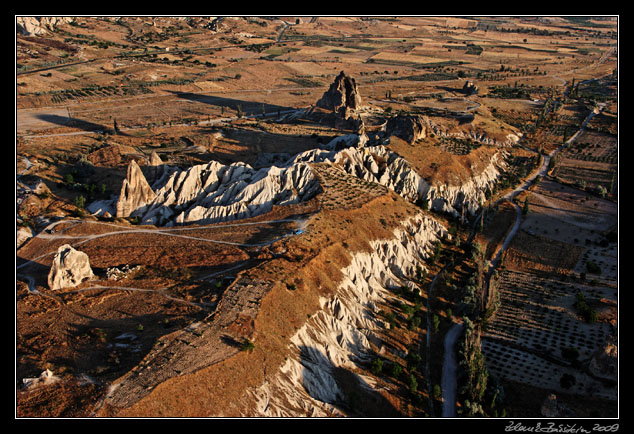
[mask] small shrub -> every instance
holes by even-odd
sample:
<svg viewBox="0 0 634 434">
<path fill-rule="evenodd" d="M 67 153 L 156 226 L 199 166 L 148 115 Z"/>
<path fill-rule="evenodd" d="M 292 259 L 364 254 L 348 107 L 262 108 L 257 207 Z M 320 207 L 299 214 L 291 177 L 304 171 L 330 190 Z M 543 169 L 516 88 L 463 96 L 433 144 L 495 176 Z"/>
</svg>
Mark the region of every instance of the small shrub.
<svg viewBox="0 0 634 434">
<path fill-rule="evenodd" d="M 241 351 L 253 352 L 251 351 L 253 351 L 255 347 L 254 343 L 247 339 L 245 339 L 242 344 L 241 347 Z"/>
<path fill-rule="evenodd" d="M 74 202 L 75 206 L 79 209 L 84 209 L 85 203 L 86 200 L 84 196 L 80 195 L 78 196 L 76 196 Z"/>
<path fill-rule="evenodd" d="M 440 320 L 438 316 L 439 315 L 433 314 L 432 319 L 433 324 L 433 328 L 434 332 L 438 332 L 440 321 Z"/>
<path fill-rule="evenodd" d="M 371 372 L 375 375 L 380 375 L 383 369 L 383 361 L 381 358 L 377 358 L 373 360 L 373 361 L 370 368 Z"/>
<path fill-rule="evenodd" d="M 570 374 L 566 373 L 565 372 L 560 379 L 560 386 L 565 389 L 568 389 L 572 387 L 576 382 L 576 381 L 575 377 Z"/>
<path fill-rule="evenodd" d="M 391 370 L 391 374 L 393 378 L 398 379 L 402 373 L 404 371 L 403 370 L 402 366 L 398 363 L 393 363 L 392 366 Z"/>
<path fill-rule="evenodd" d="M 601 269 L 597 264 L 592 261 L 588 261 L 586 267 L 588 272 L 594 274 L 601 274 Z"/>
<path fill-rule="evenodd" d="M 416 379 L 414 375 L 412 374 L 410 374 L 408 378 L 408 385 L 410 393 L 415 394 L 417 391 L 418 384 Z"/>
<path fill-rule="evenodd" d="M 436 383 L 433 387 L 432 394 L 434 398 L 434 399 L 439 400 L 441 399 L 442 395 L 441 387 L 437 384 Z"/>
</svg>

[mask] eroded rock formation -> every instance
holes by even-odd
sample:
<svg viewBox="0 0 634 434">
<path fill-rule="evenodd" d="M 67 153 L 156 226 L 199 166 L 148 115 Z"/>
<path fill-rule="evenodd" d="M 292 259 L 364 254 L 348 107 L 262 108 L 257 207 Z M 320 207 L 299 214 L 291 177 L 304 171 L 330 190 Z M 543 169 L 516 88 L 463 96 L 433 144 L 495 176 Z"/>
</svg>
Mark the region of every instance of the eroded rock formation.
<svg viewBox="0 0 634 434">
<path fill-rule="evenodd" d="M 74 21 L 75 17 L 16 17 L 16 31 L 24 35 L 29 36 L 46 34 L 49 31 L 54 30 L 57 25 L 61 23 L 69 23 Z"/>
<path fill-rule="evenodd" d="M 142 222 L 147 224 L 200 223 L 212 223 L 256 216 L 270 211 L 274 205 L 285 205 L 307 200 L 315 194 L 319 185 L 308 164 L 302 163 L 280 168 L 274 166 L 257 170 L 244 163 L 234 163 L 228 166 L 212 160 L 209 164 L 197 165 L 185 170 L 176 170 L 156 192 L 155 198 L 145 207 L 133 212 L 140 217 Z"/>
<path fill-rule="evenodd" d="M 276 376 L 259 388 L 250 391 L 251 398 L 257 402 L 258 416 L 275 417 L 286 417 L 343 415 L 336 405 L 344 399 L 345 393 L 337 382 L 335 371 L 343 369 L 354 370 L 359 362 L 368 363 L 374 356 L 371 343 L 381 343 L 377 335 L 388 326 L 378 314 L 379 304 L 388 302 L 392 296 L 390 290 L 408 284 L 416 286 L 410 279 L 414 277 L 417 266 L 422 266 L 436 240 L 447 235 L 446 229 L 440 223 L 426 215 L 420 214 L 403 222 L 391 239 L 371 241 L 371 252 L 359 252 L 353 256 L 350 265 L 343 270 L 343 278 L 334 297 L 321 300 L 322 309 L 311 317 L 290 340 L 296 357 L 289 357 Z M 369 377 L 359 377 L 358 382 L 372 389 L 373 381 Z"/>
<path fill-rule="evenodd" d="M 308 163 L 319 162 L 330 162 L 337 165 L 348 173 L 366 181 L 378 183 L 394 191 L 411 202 L 426 201 L 431 209 L 450 213 L 458 217 L 464 208 L 471 215 L 475 214 L 485 199 L 485 192 L 493 187 L 504 167 L 504 160 L 497 153 L 486 168 L 462 183 L 431 185 L 416 172 L 406 160 L 383 146 L 367 146 L 367 135 L 348 134 L 333 140 L 323 149 L 315 149 L 298 154 L 280 167 L 273 166 L 257 169 L 240 162 L 227 165 L 214 161 L 184 170 L 174 167 L 167 171 L 150 187 L 135 163 L 131 163 L 117 206 L 117 217 L 137 216 L 143 224 L 168 225 L 191 223 L 213 223 L 251 217 L 270 211 L 274 205 L 292 204 L 309 199 L 319 191 L 319 184 Z M 422 130 L 415 129 L 418 135 Z"/>
<path fill-rule="evenodd" d="M 459 216 L 463 207 L 471 215 L 475 214 L 486 200 L 485 194 L 487 189 L 492 189 L 505 165 L 501 153 L 494 155 L 488 166 L 479 173 L 462 183 L 431 185 L 415 171 L 407 161 L 395 153 L 382 146 L 367 146 L 360 148 L 347 148 L 339 151 L 313 150 L 297 155 L 293 161 L 318 162 L 329 161 L 338 165 L 348 173 L 368 181 L 378 183 L 390 189 L 411 202 L 426 201 L 431 209 Z"/>
<path fill-rule="evenodd" d="M 474 83 L 470 81 L 466 81 L 462 89 L 463 93 L 467 95 L 472 95 L 477 94 L 479 89 L 478 88 Z"/>
<path fill-rule="evenodd" d="M 116 217 L 128 217 L 135 211 L 152 201 L 156 196 L 146 179 L 137 163 L 133 160 L 129 164 L 126 178 L 123 183 L 118 201 L 116 207 Z"/>
<path fill-rule="evenodd" d="M 55 290 L 67 287 L 74 287 L 86 280 L 92 279 L 94 275 L 90 265 L 88 255 L 83 252 L 75 250 L 72 246 L 66 244 L 59 247 L 57 252 L 53 259 L 53 262 L 48 277 L 48 284 L 50 289 Z"/>
<path fill-rule="evenodd" d="M 329 88 L 317 102 L 317 107 L 331 110 L 337 114 L 343 119 L 347 119 L 354 115 L 355 112 L 361 108 L 361 98 L 354 78 L 347 76 L 344 71 L 341 71 Z"/>
<path fill-rule="evenodd" d="M 412 144 L 418 140 L 423 139 L 427 137 L 427 122 L 421 115 L 398 115 L 388 119 L 386 126 L 386 135 L 390 136 L 394 135 L 404 140 L 410 144 Z"/>
</svg>

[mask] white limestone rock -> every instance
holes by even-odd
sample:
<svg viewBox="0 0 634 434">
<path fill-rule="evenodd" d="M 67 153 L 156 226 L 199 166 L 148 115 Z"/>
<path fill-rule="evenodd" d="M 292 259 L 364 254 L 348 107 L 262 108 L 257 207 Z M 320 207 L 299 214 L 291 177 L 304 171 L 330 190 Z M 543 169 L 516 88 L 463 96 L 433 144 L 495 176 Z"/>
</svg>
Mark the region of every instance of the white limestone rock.
<svg viewBox="0 0 634 434">
<path fill-rule="evenodd" d="M 53 259 L 53 262 L 48 277 L 48 284 L 50 289 L 55 290 L 67 287 L 75 287 L 84 281 L 94 278 L 94 274 L 90 266 L 88 255 L 83 252 L 75 250 L 72 246 L 66 244 L 59 247 L 57 252 Z"/>
<path fill-rule="evenodd" d="M 54 30 L 61 23 L 69 23 L 75 21 L 75 17 L 48 17 L 44 16 L 42 17 L 16 17 L 16 31 L 27 36 L 42 35 Z"/>
<path fill-rule="evenodd" d="M 16 233 L 16 247 L 19 248 L 30 239 L 34 236 L 34 232 L 33 231 L 30 227 L 26 226 L 26 227 L 22 226 L 24 227 L 18 227 Z"/>
</svg>

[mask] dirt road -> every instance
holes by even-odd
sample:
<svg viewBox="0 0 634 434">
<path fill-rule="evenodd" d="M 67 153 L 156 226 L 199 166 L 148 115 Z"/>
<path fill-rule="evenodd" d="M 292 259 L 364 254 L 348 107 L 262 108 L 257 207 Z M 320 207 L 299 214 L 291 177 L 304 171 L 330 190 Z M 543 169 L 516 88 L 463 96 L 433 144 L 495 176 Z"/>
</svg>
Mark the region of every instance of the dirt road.
<svg viewBox="0 0 634 434">
<path fill-rule="evenodd" d="M 456 342 L 462 331 L 463 327 L 462 323 L 455 323 L 446 334 L 445 339 L 445 357 L 443 365 L 441 384 L 443 396 L 443 400 L 442 417 L 456 417 L 456 404 L 457 376 L 457 366 L 455 354 L 455 348 Z"/>
</svg>

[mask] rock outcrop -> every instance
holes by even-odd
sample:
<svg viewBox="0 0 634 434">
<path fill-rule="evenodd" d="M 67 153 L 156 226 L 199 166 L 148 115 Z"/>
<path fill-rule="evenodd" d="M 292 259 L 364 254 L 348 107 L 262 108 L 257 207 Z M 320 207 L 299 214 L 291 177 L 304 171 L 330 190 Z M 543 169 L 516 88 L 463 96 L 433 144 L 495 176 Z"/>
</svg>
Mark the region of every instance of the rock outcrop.
<svg viewBox="0 0 634 434">
<path fill-rule="evenodd" d="M 162 160 L 155 151 L 152 151 L 152 152 L 149 159 L 149 165 L 152 166 L 159 166 L 163 164 L 164 164 Z"/>
<path fill-rule="evenodd" d="M 56 382 L 60 380 L 59 376 L 54 375 L 53 372 L 47 369 L 41 373 L 39 377 L 33 378 L 23 378 L 23 388 L 26 389 L 34 388 L 43 385 L 48 385 Z"/>
<path fill-rule="evenodd" d="M 16 31 L 26 36 L 42 35 L 54 30 L 57 25 L 61 23 L 69 23 L 74 21 L 75 17 L 16 17 Z"/>
<path fill-rule="evenodd" d="M 477 94 L 479 89 L 478 88 L 474 83 L 470 81 L 466 81 L 461 91 L 467 95 L 472 95 Z"/>
<path fill-rule="evenodd" d="M 421 115 L 400 115 L 389 118 L 385 126 L 387 136 L 396 136 L 404 140 L 410 144 L 412 144 L 418 140 L 423 139 L 427 137 L 427 122 Z"/>
<path fill-rule="evenodd" d="M 41 195 L 47 196 L 52 194 L 50 188 L 41 180 L 39 180 L 35 185 L 33 188 L 33 192 L 39 196 L 43 196 Z"/>
<path fill-rule="evenodd" d="M 506 134 L 504 139 L 493 138 L 487 135 L 486 133 L 473 128 L 465 131 L 452 132 L 442 128 L 428 118 L 426 120 L 428 127 L 428 134 L 433 134 L 438 137 L 452 138 L 465 139 L 469 139 L 482 144 L 491 146 L 502 147 L 509 147 L 515 145 L 520 139 L 519 132 Z"/>
<path fill-rule="evenodd" d="M 72 246 L 66 244 L 59 247 L 57 252 L 53 259 L 52 265 L 48 277 L 48 284 L 50 289 L 55 290 L 67 287 L 74 287 L 86 280 L 92 279 L 94 275 L 90 265 L 88 255 L 83 252 L 75 250 Z"/>
<path fill-rule="evenodd" d="M 329 88 L 317 102 L 317 107 L 323 108 L 334 112 L 344 119 L 348 119 L 355 114 L 355 112 L 361 108 L 361 98 L 354 78 L 347 76 L 344 71 L 341 71 Z"/>
<path fill-rule="evenodd" d="M 116 217 L 127 217 L 153 200 L 156 196 L 146 179 L 137 163 L 133 160 L 129 164 L 126 178 L 123 183 L 118 201 L 116 207 Z"/>
<path fill-rule="evenodd" d="M 152 152 L 148 160 L 148 165 L 145 169 L 146 176 L 150 183 L 154 182 L 159 179 L 160 179 L 167 169 L 165 164 L 155 151 Z"/>
<path fill-rule="evenodd" d="M 310 198 L 319 190 L 319 184 L 308 164 L 300 163 L 281 168 L 274 166 L 257 170 L 244 163 L 236 163 L 226 165 L 213 161 L 207 164 L 197 165 L 185 170 L 177 170 L 170 174 L 164 184 L 157 189 L 154 199 L 131 214 L 140 217 L 142 223 L 166 225 L 189 223 L 213 223 L 256 216 L 270 211 L 274 205 L 284 205 L 296 203 Z"/>
<path fill-rule="evenodd" d="M 616 381 L 618 377 L 618 352 L 616 342 L 608 342 L 604 347 L 599 349 L 593 356 L 589 365 L 589 369 L 592 374 L 597 377 Z"/>
<path fill-rule="evenodd" d="M 16 231 L 16 248 L 19 248 L 30 239 L 35 235 L 33 231 L 30 227 L 26 226 L 27 227 L 18 227 Z"/>
<path fill-rule="evenodd" d="M 505 165 L 500 152 L 492 158 L 490 164 L 479 173 L 461 184 L 447 184 L 431 185 L 414 170 L 405 159 L 383 146 L 367 146 L 367 135 L 348 134 L 334 139 L 322 149 L 315 149 L 298 154 L 280 167 L 275 166 L 256 169 L 244 163 L 239 162 L 227 165 L 215 161 L 191 167 L 185 170 L 174 167 L 166 168 L 161 178 L 150 187 L 135 163 L 131 163 L 117 203 L 117 217 L 139 217 L 141 223 L 161 226 L 196 222 L 206 224 L 252 217 L 269 212 L 274 205 L 283 205 L 296 203 L 310 199 L 319 191 L 319 184 L 308 163 L 317 162 L 329 162 L 335 164 L 351 175 L 385 186 L 411 202 L 426 201 L 429 208 L 459 216 L 464 209 L 473 216 L 485 200 L 485 192 L 493 187 Z"/>
</svg>

